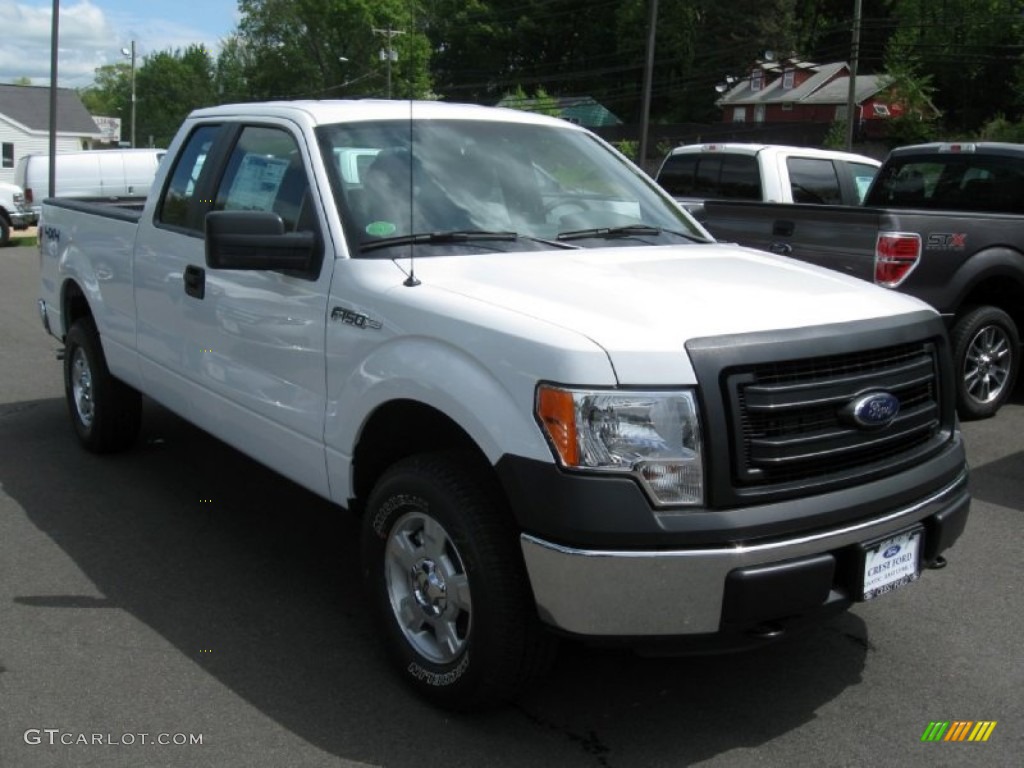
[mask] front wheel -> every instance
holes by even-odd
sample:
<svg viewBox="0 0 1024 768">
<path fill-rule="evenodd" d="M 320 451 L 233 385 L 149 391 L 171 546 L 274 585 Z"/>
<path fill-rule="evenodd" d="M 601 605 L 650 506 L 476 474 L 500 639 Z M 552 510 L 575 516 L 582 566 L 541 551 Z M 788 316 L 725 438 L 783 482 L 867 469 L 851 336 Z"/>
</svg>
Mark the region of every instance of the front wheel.
<svg viewBox="0 0 1024 768">
<path fill-rule="evenodd" d="M 73 428 L 80 442 L 86 449 L 98 453 L 107 453 L 127 449 L 137 438 L 141 423 L 141 394 L 111 375 L 106 364 L 98 332 L 92 319 L 86 317 L 75 321 L 68 333 L 65 342 L 64 373 L 66 399 Z"/>
<path fill-rule="evenodd" d="M 547 667 L 555 641 L 540 627 L 510 515 L 486 471 L 464 455 L 443 453 L 417 456 L 400 461 L 386 472 L 371 493 L 364 516 L 362 546 L 364 574 L 369 596 L 386 639 L 386 646 L 404 681 L 434 704 L 460 711 L 506 702 Z"/>
<path fill-rule="evenodd" d="M 981 418 L 995 414 L 1011 394 L 1019 363 L 1020 343 L 1018 331 L 1011 317 L 999 308 L 987 305 L 970 310 L 958 319 L 950 335 L 957 368 L 957 407 L 961 418 L 966 420 Z"/>
</svg>

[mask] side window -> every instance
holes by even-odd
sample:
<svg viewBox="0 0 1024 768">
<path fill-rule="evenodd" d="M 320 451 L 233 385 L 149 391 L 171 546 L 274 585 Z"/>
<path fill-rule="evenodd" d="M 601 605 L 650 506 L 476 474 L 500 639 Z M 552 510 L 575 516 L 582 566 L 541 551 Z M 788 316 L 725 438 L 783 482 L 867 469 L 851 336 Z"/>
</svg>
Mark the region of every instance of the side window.
<svg viewBox="0 0 1024 768">
<path fill-rule="evenodd" d="M 244 128 L 229 159 L 227 169 L 216 195 L 215 210 L 240 210 L 273 212 L 280 215 L 288 232 L 315 229 L 315 218 L 310 199 L 308 178 L 299 149 L 293 136 L 285 130 L 267 126 L 249 126 Z"/>
<path fill-rule="evenodd" d="M 220 125 L 205 125 L 197 128 L 192 134 L 180 153 L 172 173 L 158 212 L 158 219 L 162 224 L 199 230 L 199 226 L 191 221 L 190 216 L 196 197 L 198 180 L 205 161 L 220 130 Z"/>
<path fill-rule="evenodd" d="M 797 203 L 832 204 L 841 204 L 842 200 L 838 177 L 833 162 L 827 159 L 807 158 L 789 158 L 787 162 L 793 199 Z"/>
<path fill-rule="evenodd" d="M 2 142 L 2 168 L 14 168 L 14 144 L 10 142 Z"/>
<path fill-rule="evenodd" d="M 854 162 L 850 162 L 848 165 L 852 174 L 858 197 L 858 202 L 863 202 L 867 192 L 879 169 L 875 166 Z"/>
</svg>

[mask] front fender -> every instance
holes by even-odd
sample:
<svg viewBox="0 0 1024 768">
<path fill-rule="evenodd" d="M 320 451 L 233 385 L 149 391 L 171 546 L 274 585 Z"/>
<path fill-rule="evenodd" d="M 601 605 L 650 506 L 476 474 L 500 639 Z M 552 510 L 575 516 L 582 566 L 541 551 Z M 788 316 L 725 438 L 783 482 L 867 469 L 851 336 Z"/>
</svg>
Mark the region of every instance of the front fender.
<svg viewBox="0 0 1024 768">
<path fill-rule="evenodd" d="M 551 461 L 551 454 L 532 416 L 535 380 L 524 375 L 507 387 L 480 362 L 455 346 L 440 340 L 424 337 L 405 337 L 390 341 L 379 347 L 356 369 L 342 387 L 329 398 L 325 432 L 333 497 L 342 500 L 351 496 L 350 466 L 355 447 L 368 420 L 379 407 L 396 400 L 411 400 L 429 406 L 450 418 L 468 435 L 493 464 L 505 453 L 541 460 Z"/>
</svg>

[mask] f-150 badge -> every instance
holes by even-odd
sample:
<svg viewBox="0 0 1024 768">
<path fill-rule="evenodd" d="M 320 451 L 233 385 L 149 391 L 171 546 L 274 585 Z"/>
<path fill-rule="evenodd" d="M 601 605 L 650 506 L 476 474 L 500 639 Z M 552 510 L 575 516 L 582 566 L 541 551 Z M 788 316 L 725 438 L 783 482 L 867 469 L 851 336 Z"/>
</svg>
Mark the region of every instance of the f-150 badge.
<svg viewBox="0 0 1024 768">
<path fill-rule="evenodd" d="M 377 330 L 382 328 L 382 322 L 369 318 L 367 315 L 339 306 L 332 308 L 331 319 L 337 321 L 360 328 Z"/>
</svg>

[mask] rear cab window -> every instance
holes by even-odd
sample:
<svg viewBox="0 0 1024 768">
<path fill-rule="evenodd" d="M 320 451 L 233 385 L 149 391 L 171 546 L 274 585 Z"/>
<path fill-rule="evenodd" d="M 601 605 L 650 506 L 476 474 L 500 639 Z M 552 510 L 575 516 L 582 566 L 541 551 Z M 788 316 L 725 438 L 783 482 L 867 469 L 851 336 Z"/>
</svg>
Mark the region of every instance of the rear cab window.
<svg viewBox="0 0 1024 768">
<path fill-rule="evenodd" d="M 961 154 L 917 158 L 909 157 L 890 161 L 870 191 L 868 204 L 878 206 L 900 206 L 959 211 L 1024 214 L 1024 159 L 1002 156 L 979 156 Z"/>
<path fill-rule="evenodd" d="M 760 171 L 757 160 L 754 156 L 737 154 L 685 154 L 681 153 L 667 157 L 658 177 L 659 184 L 674 197 L 689 197 L 711 199 L 760 200 L 762 187 Z"/>
</svg>

